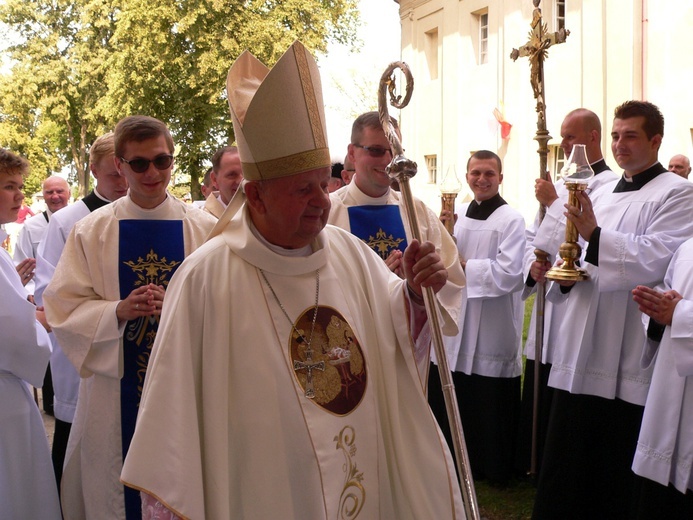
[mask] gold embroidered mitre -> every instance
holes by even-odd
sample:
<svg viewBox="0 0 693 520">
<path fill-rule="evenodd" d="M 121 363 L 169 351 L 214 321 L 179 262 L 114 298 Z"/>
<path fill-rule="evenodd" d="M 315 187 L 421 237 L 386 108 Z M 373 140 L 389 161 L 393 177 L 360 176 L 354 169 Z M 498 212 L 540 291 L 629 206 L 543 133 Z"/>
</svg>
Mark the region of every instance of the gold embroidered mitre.
<svg viewBox="0 0 693 520">
<path fill-rule="evenodd" d="M 299 41 L 295 41 L 274 66 L 270 70 L 249 52 L 245 50 L 230 68 L 227 79 L 227 90 L 231 116 L 245 180 L 262 180 L 284 177 L 324 167 L 330 167 L 331 163 L 327 140 L 320 76 L 315 59 Z"/>
</svg>

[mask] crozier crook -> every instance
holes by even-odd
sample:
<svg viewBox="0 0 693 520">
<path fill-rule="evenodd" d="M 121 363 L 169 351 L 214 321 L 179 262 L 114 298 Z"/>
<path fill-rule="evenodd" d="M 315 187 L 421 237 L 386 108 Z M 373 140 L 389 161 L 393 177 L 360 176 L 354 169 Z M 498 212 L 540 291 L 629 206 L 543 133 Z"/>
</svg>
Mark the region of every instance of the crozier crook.
<svg viewBox="0 0 693 520">
<path fill-rule="evenodd" d="M 393 62 L 387 67 L 380 80 L 378 94 L 378 107 L 379 119 L 392 150 L 392 160 L 386 169 L 390 178 L 398 181 L 409 225 L 414 239 L 421 242 L 421 233 L 419 227 L 408 180 L 417 173 L 417 164 L 404 156 L 402 145 L 390 121 L 385 91 L 386 87 L 390 95 L 390 102 L 395 108 L 402 109 L 410 102 L 413 89 L 413 78 L 409 67 L 403 62 Z M 426 286 L 423 290 L 424 301 L 432 335 L 447 413 L 452 436 L 458 471 L 462 484 L 462 493 L 466 517 L 470 520 L 478 520 L 480 517 L 474 484 L 471 473 L 469 459 L 461 423 L 458 404 L 443 342 L 441 327 L 436 309 L 437 302 L 432 288 Z M 397 69 L 401 70 L 407 80 L 404 100 L 396 94 L 396 82 L 394 74 Z"/>
</svg>

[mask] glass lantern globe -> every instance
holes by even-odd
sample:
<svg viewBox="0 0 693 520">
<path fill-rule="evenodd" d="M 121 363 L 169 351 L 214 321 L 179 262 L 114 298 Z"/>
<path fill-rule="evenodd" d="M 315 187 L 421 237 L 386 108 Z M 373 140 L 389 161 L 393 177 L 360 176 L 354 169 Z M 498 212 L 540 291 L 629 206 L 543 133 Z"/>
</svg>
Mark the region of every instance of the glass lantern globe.
<svg viewBox="0 0 693 520">
<path fill-rule="evenodd" d="M 573 182 L 586 184 L 594 175 L 594 171 L 591 167 L 587 157 L 586 149 L 586 145 L 582 144 L 574 144 L 570 156 L 565 166 L 561 169 L 560 174 L 566 183 Z"/>
</svg>

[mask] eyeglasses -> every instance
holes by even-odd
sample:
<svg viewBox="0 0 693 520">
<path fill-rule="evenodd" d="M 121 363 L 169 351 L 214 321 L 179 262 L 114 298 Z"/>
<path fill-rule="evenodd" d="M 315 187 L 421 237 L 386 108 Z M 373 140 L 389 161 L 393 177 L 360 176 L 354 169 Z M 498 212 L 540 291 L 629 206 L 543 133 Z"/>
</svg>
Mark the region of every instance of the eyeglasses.
<svg viewBox="0 0 693 520">
<path fill-rule="evenodd" d="M 378 146 L 366 146 L 358 144 L 353 144 L 355 147 L 364 149 L 368 153 L 370 157 L 376 158 L 383 157 L 385 153 L 389 153 L 392 155 L 390 148 L 385 148 Z"/>
<path fill-rule="evenodd" d="M 174 156 L 169 154 L 162 154 L 157 156 L 153 159 L 137 158 L 130 160 L 120 157 L 120 160 L 128 164 L 133 171 L 137 173 L 145 173 L 149 168 L 150 163 L 153 163 L 155 168 L 159 170 L 165 170 L 172 166 Z"/>
</svg>

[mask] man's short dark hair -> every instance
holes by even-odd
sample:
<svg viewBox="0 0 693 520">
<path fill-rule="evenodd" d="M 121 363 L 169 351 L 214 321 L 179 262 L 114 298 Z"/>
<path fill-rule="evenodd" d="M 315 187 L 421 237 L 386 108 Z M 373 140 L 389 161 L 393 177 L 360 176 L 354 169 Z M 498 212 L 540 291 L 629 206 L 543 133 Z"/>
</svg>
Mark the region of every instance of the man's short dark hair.
<svg viewBox="0 0 693 520">
<path fill-rule="evenodd" d="M 498 167 L 498 174 L 500 175 L 502 172 L 502 162 L 499 156 L 493 152 L 488 150 L 479 150 L 471 155 L 467 163 L 466 169 L 469 170 L 469 165 L 472 159 L 484 160 L 495 159 L 497 163 Z"/>
<path fill-rule="evenodd" d="M 153 117 L 140 115 L 136 115 L 123 118 L 117 124 L 114 131 L 114 135 L 115 153 L 117 157 L 123 157 L 125 146 L 128 142 L 140 142 L 164 136 L 170 153 L 173 154 L 174 150 L 174 145 L 172 137 L 168 128 L 165 123 Z"/>
<path fill-rule="evenodd" d="M 618 119 L 627 119 L 637 117 L 644 117 L 643 129 L 649 141 L 656 135 L 664 136 L 664 119 L 662 114 L 657 106 L 649 102 L 645 101 L 631 100 L 619 105 L 614 112 L 614 117 Z"/>
<path fill-rule="evenodd" d="M 331 171 L 331 177 L 337 178 L 341 179 L 341 173 L 344 169 L 344 165 L 340 162 L 337 162 L 332 164 Z"/>
<path fill-rule="evenodd" d="M 222 159 L 225 154 L 230 153 L 239 154 L 237 146 L 226 146 L 216 151 L 212 158 L 212 168 L 216 174 L 218 173 Z"/>
<path fill-rule="evenodd" d="M 362 114 L 356 118 L 352 125 L 351 140 L 351 144 L 360 144 L 359 141 L 365 128 L 382 129 L 382 126 L 380 122 L 378 111 L 370 111 Z M 395 130 L 399 133 L 399 126 L 396 120 L 391 115 L 389 118 Z"/>
</svg>

